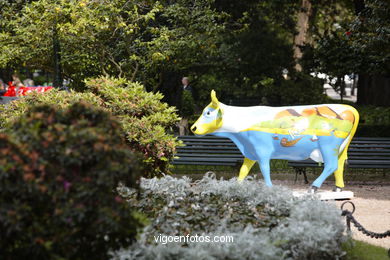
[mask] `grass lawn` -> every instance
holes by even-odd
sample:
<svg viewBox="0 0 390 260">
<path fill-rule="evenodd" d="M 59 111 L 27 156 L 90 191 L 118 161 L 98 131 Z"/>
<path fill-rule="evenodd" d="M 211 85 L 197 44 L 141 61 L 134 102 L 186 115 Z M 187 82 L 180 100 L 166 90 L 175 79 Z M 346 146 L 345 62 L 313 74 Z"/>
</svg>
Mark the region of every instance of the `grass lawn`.
<svg viewBox="0 0 390 260">
<path fill-rule="evenodd" d="M 388 254 L 388 250 L 384 248 L 372 245 L 361 241 L 353 240 L 353 246 L 348 243 L 346 243 L 343 247 L 343 248 L 347 253 L 347 255 L 342 259 L 347 260 L 389 260 L 390 258 Z"/>
</svg>

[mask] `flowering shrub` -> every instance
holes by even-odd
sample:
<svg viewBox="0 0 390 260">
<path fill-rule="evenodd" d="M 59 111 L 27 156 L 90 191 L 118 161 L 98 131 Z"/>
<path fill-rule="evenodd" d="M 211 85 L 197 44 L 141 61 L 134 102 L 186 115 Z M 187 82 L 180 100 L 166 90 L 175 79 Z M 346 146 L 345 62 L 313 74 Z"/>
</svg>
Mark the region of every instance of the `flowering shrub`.
<svg viewBox="0 0 390 260">
<path fill-rule="evenodd" d="M 17 118 L 33 108 L 34 106 L 42 104 L 51 104 L 63 109 L 82 100 L 110 112 L 118 118 L 131 150 L 139 152 L 143 155 L 143 172 L 144 176 L 153 176 L 160 173 L 169 171 L 169 162 L 172 160 L 176 145 L 179 143 L 172 135 L 168 133 L 170 129 L 178 119 L 174 107 L 170 107 L 165 103 L 161 102 L 162 96 L 160 93 L 155 94 L 144 91 L 143 86 L 137 83 L 133 83 L 129 82 L 124 79 L 104 78 L 99 78 L 86 81 L 86 85 L 90 92 L 83 93 L 59 91 L 54 89 L 46 93 L 33 93 L 22 98 L 5 106 L 0 106 L 0 127 L 6 129 L 11 128 L 13 123 Z"/>
<path fill-rule="evenodd" d="M 169 176 L 163 178 L 141 179 L 141 191 L 138 199 L 132 190 L 121 185 L 118 189 L 123 197 L 127 198 L 130 203 L 149 215 L 152 221 L 145 229 L 138 243 L 128 249 L 117 252 L 117 259 L 259 259 L 331 259 L 339 257 L 343 254 L 341 244 L 345 238 L 343 234 L 344 226 L 341 220 L 341 212 L 333 206 L 317 200 L 309 196 L 302 198 L 295 198 L 289 189 L 279 186 L 267 187 L 262 183 L 249 178 L 240 184 L 235 178 L 230 180 L 217 180 L 213 175 L 206 175 L 200 180 L 193 182 L 188 178 L 177 179 Z M 156 244 L 153 237 L 161 234 L 166 235 L 206 234 L 219 235 L 232 235 L 235 243 L 191 243 L 183 245 L 179 243 Z"/>
<path fill-rule="evenodd" d="M 115 191 L 118 181 L 135 188 L 138 172 L 137 161 L 125 143 L 120 123 L 108 113 L 85 104 L 76 103 L 64 110 L 46 105 L 34 107 L 12 124 L 11 135 L 0 135 L 0 254 L 3 259 L 90 259 L 108 259 L 109 251 L 131 245 L 141 221 L 131 212 L 129 205 L 122 200 Z"/>
</svg>

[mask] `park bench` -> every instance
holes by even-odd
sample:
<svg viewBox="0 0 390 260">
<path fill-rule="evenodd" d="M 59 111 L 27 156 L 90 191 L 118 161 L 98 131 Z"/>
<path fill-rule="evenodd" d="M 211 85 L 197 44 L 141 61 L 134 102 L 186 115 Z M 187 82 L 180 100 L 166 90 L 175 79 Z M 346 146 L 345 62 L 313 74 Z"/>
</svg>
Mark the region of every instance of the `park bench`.
<svg viewBox="0 0 390 260">
<path fill-rule="evenodd" d="M 242 164 L 244 158 L 241 153 L 236 146 L 230 139 L 211 136 L 195 137 L 197 136 L 179 136 L 178 139 L 182 141 L 185 146 L 181 146 L 176 148 L 177 150 L 176 157 L 173 161 L 173 165 L 203 165 L 226 166 L 237 166 Z"/>
<path fill-rule="evenodd" d="M 348 159 L 346 162 L 346 168 L 373 169 L 390 169 L 390 138 L 382 137 L 384 138 L 368 137 L 355 137 L 352 141 L 349 147 L 348 152 Z M 306 183 L 308 183 L 306 172 L 306 168 L 314 168 L 321 167 L 324 166 L 310 159 L 300 161 L 288 161 L 288 166 L 293 167 L 296 172 L 296 177 L 299 173 L 303 175 Z"/>
<path fill-rule="evenodd" d="M 232 166 L 239 167 L 242 163 L 244 158 L 234 143 L 230 139 L 212 136 L 204 136 L 200 137 L 192 136 L 180 136 L 178 137 L 185 145 L 177 148 L 176 158 L 172 161 L 174 165 L 202 165 L 225 166 Z M 390 138 L 355 137 L 350 144 L 348 152 L 347 168 L 378 169 L 390 169 Z M 288 161 L 288 166 L 293 167 L 296 173 L 295 180 L 299 174 L 302 174 L 306 183 L 308 183 L 306 172 L 306 168 L 312 168 L 323 167 L 320 164 L 310 159 L 302 161 Z"/>
</svg>

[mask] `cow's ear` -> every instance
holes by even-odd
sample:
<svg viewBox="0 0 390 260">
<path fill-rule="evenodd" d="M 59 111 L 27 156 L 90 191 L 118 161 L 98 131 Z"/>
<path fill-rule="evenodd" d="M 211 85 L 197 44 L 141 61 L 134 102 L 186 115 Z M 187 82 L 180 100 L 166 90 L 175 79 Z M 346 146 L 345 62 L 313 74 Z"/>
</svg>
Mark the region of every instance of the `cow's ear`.
<svg viewBox="0 0 390 260">
<path fill-rule="evenodd" d="M 219 105 L 219 102 L 216 96 L 216 93 L 213 89 L 211 92 L 211 98 L 212 104 L 216 109 Z"/>
<path fill-rule="evenodd" d="M 217 118 L 222 118 L 223 112 L 223 111 L 220 107 L 218 110 Z"/>
</svg>

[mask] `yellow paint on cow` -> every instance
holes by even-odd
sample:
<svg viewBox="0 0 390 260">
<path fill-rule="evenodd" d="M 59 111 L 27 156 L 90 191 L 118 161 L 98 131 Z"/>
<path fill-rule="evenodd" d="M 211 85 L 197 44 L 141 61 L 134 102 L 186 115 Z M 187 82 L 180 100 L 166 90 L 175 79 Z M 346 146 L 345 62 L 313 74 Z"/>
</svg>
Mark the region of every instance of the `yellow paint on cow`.
<svg viewBox="0 0 390 260">
<path fill-rule="evenodd" d="M 218 129 L 222 126 L 223 122 L 222 116 L 219 116 L 218 118 L 208 123 L 203 123 L 198 121 L 200 121 L 202 117 L 201 117 L 195 122 L 191 128 L 194 126 L 196 126 L 196 130 L 194 131 L 193 132 L 198 135 L 203 135 L 211 133 Z M 222 113 L 222 112 L 223 111 L 219 112 Z"/>
<path fill-rule="evenodd" d="M 282 118 L 287 116 L 291 116 L 291 114 L 286 110 L 282 110 L 284 111 L 279 112 L 275 115 L 274 119 L 277 119 Z"/>
<path fill-rule="evenodd" d="M 317 110 L 320 115 L 326 118 L 338 119 L 340 118 L 337 113 L 327 106 L 320 106 L 322 107 L 317 107 Z"/>
<path fill-rule="evenodd" d="M 344 187 L 343 174 L 344 167 L 345 161 L 348 158 L 347 155 L 348 148 L 352 140 L 357 128 L 359 120 L 359 114 L 357 110 L 353 107 L 347 105 L 343 105 L 348 109 L 345 110 L 351 112 L 353 115 L 354 121 L 353 126 L 351 130 L 350 135 L 348 142 L 344 148 L 344 150 L 340 153 L 338 161 L 338 168 L 334 173 L 336 186 L 342 188 Z"/>
<path fill-rule="evenodd" d="M 253 165 L 254 165 L 256 161 L 254 160 L 250 160 L 250 159 L 245 157 L 244 160 L 243 164 L 240 169 L 238 180 L 240 182 L 242 182 L 248 174 Z"/>
<path fill-rule="evenodd" d="M 212 102 L 209 104 L 209 108 L 210 107 L 214 109 L 218 109 L 219 107 L 219 102 L 216 96 L 216 92 L 213 90 L 212 89 L 210 96 L 211 94 L 211 98 Z"/>
</svg>

